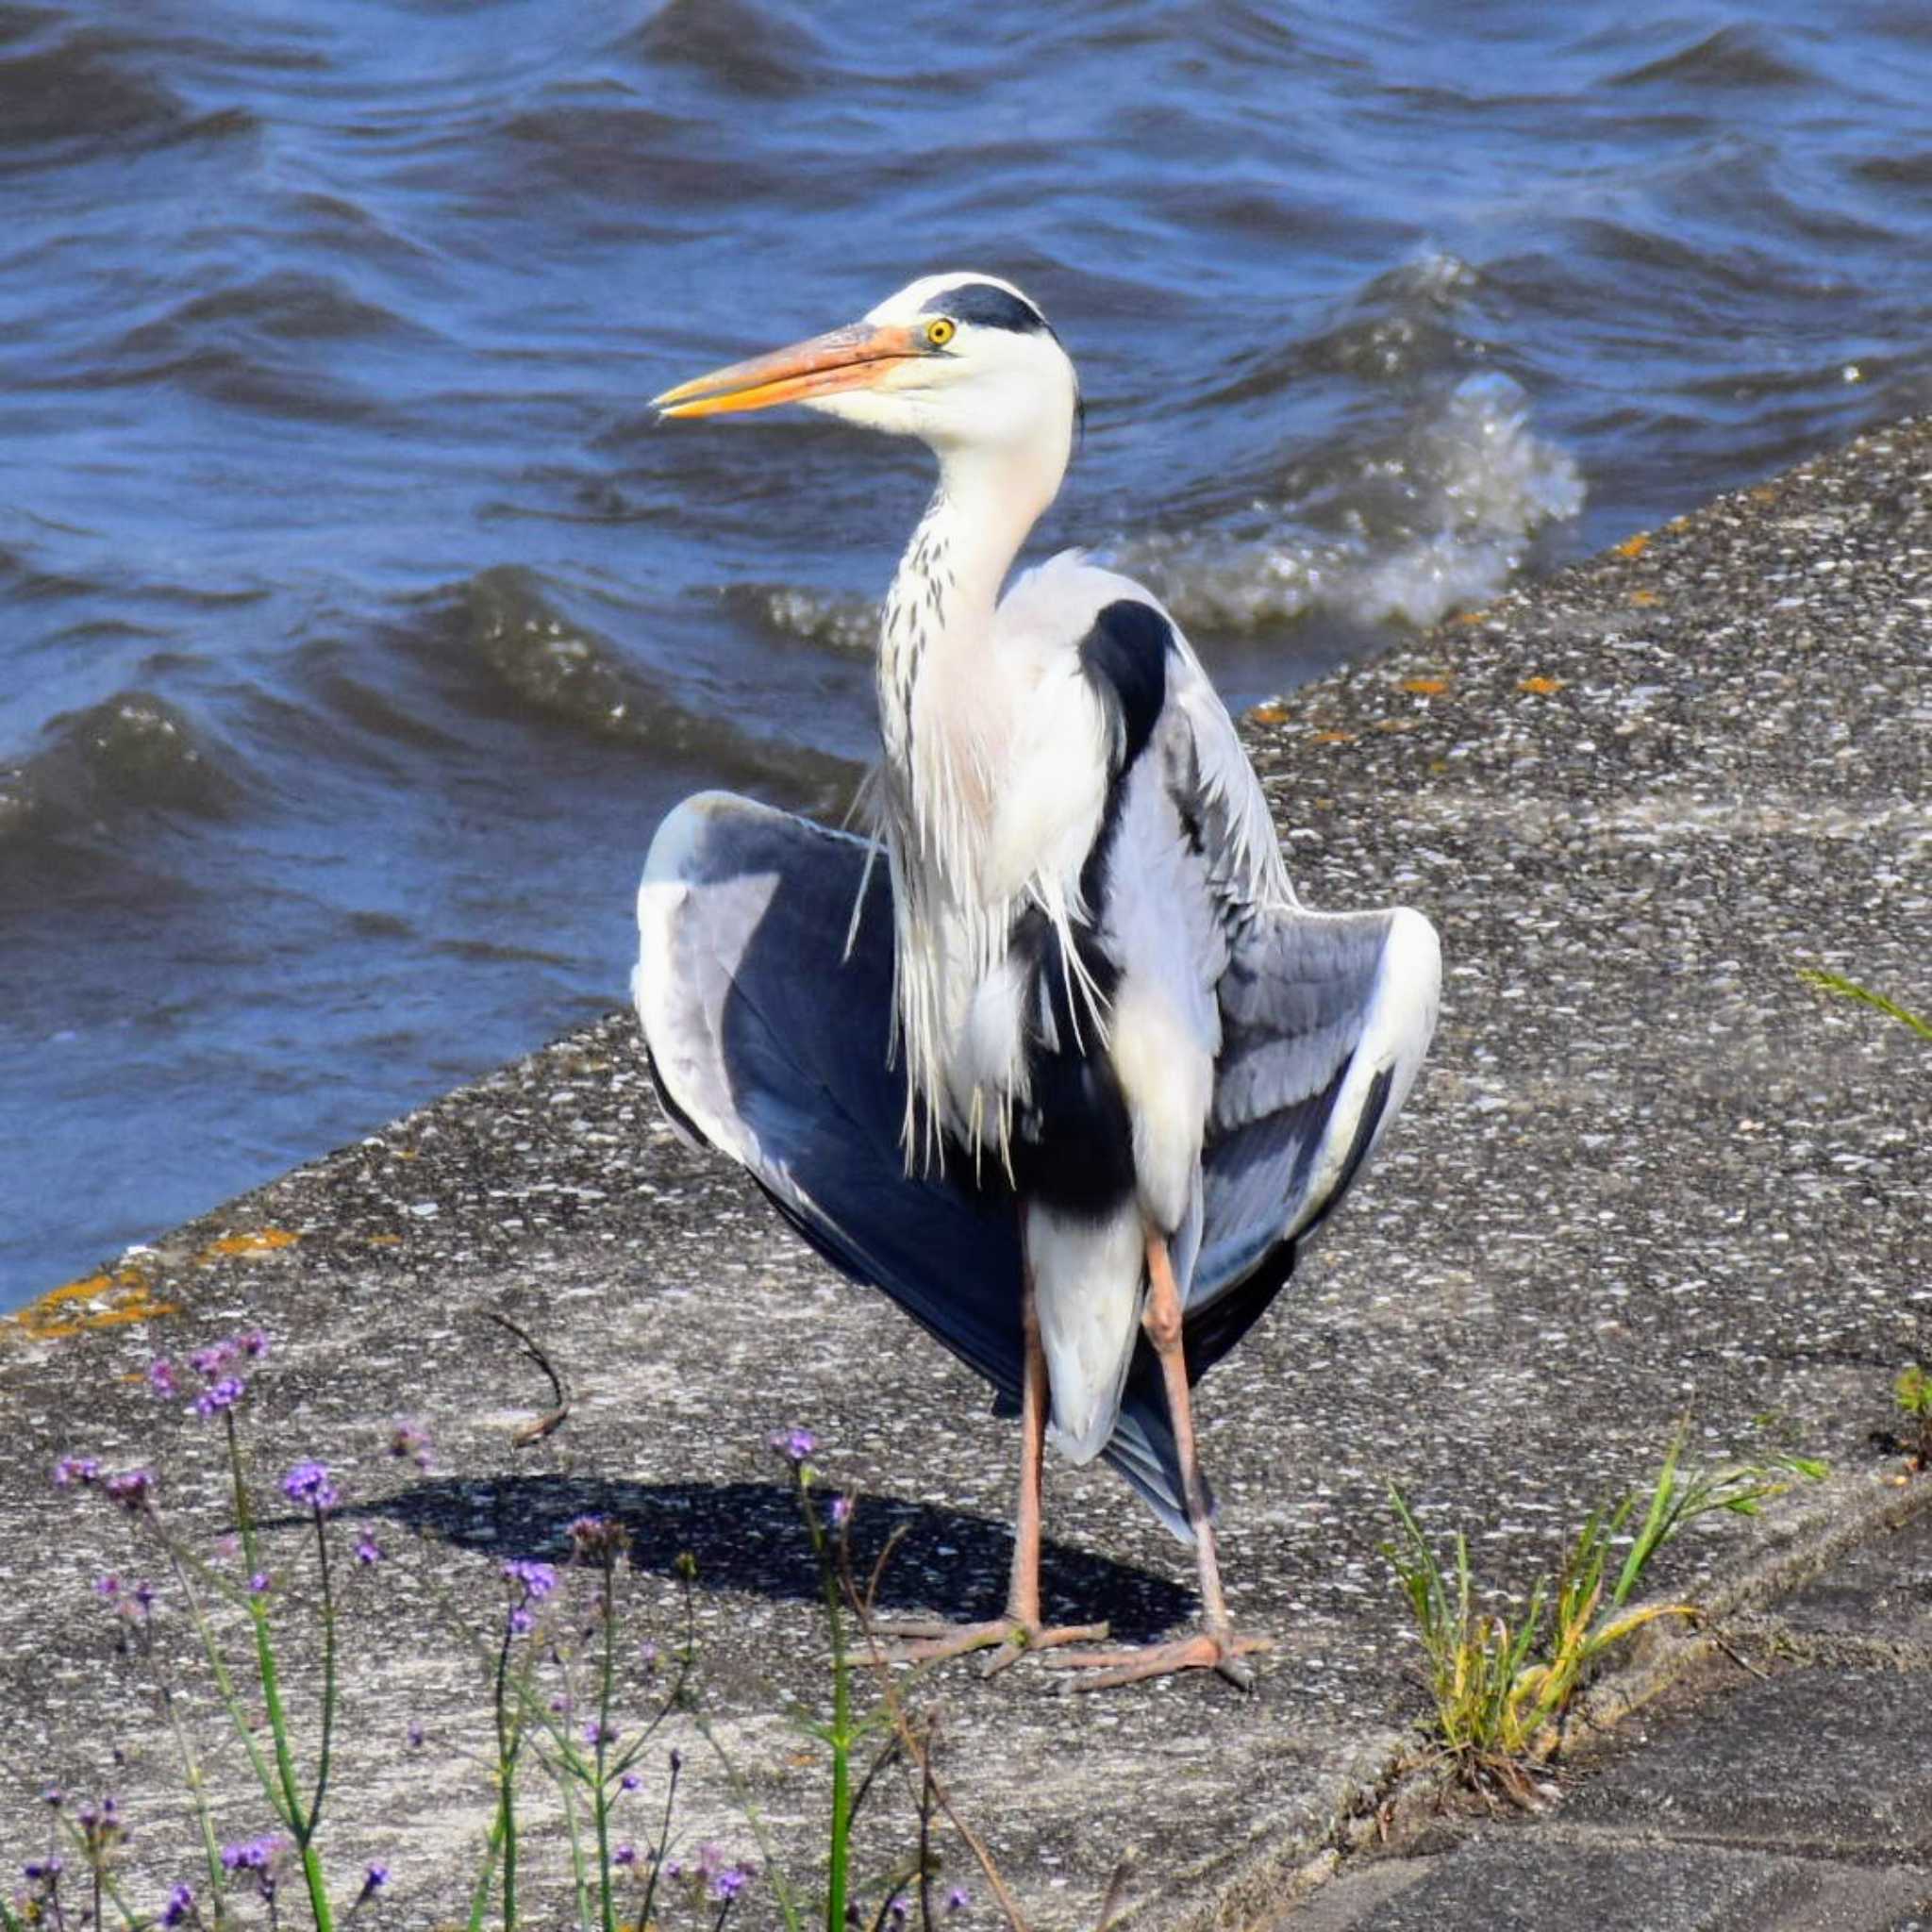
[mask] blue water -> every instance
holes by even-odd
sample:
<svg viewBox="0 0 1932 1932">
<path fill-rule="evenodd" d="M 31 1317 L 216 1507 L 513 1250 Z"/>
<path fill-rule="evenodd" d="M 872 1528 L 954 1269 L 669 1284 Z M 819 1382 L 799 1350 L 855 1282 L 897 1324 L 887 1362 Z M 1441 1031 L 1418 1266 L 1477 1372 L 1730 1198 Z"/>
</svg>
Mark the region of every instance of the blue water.
<svg viewBox="0 0 1932 1932">
<path fill-rule="evenodd" d="M 1091 0 L 1054 7 L 703 0 L 660 4 L 152 3 L 0 7 L 0 1302 L 22 1299 L 619 1001 L 640 856 L 665 804 L 710 781 L 837 811 L 870 749 L 870 610 L 923 495 L 922 455 L 809 420 L 657 427 L 643 399 L 718 361 L 850 319 L 919 272 L 971 265 L 1015 277 L 1044 304 L 1079 364 L 1091 408 L 1085 448 L 1042 542 L 1090 541 L 1159 583 L 1235 699 L 1257 698 L 1454 607 L 1932 399 L 1932 16 L 1921 4 L 1809 7 L 1280 6 Z"/>
</svg>

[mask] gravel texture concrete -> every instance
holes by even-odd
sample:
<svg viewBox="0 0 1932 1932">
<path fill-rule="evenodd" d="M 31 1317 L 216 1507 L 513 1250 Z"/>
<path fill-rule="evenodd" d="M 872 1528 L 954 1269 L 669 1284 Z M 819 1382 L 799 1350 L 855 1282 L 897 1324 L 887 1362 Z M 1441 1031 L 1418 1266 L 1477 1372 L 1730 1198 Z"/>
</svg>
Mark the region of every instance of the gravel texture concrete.
<svg viewBox="0 0 1932 1932">
<path fill-rule="evenodd" d="M 1090 1927 L 1124 1856 L 1125 1924 L 1206 1929 L 1275 1920 L 1377 1817 L 1422 1708 L 1414 1648 L 1381 1554 L 1393 1480 L 1434 1531 L 1466 1526 L 1482 1577 L 1521 1592 L 1593 1504 L 1645 1478 L 1683 1418 L 1693 1461 L 1790 1448 L 1831 1458 L 1830 1483 L 1693 1533 L 1660 1564 L 1657 1587 L 1719 1602 L 1749 1644 L 1765 1616 L 1811 1617 L 1817 1640 L 1877 1641 L 1896 1571 L 1875 1544 L 1783 1612 L 1774 1600 L 1927 1498 L 1875 1442 L 1899 1367 L 1932 1353 L 1932 1052 L 1895 1023 L 1806 989 L 1799 966 L 1829 967 L 1931 1009 L 1932 425 L 1909 424 L 1740 493 L 1255 714 L 1249 733 L 1306 895 L 1320 906 L 1412 902 L 1442 930 L 1447 998 L 1430 1071 L 1374 1171 L 1257 1332 L 1203 1391 L 1204 1446 L 1221 1492 L 1233 1612 L 1279 1644 L 1253 1698 L 1208 1679 L 1067 1700 L 1025 1665 L 989 1684 L 948 1665 L 905 1693 L 944 1710 L 941 1774 L 1039 1927 Z M 814 1573 L 770 1432 L 809 1423 L 827 1482 L 855 1493 L 860 1554 L 904 1527 L 882 1602 L 982 1614 L 999 1602 L 1014 1443 L 975 1386 L 885 1304 L 832 1278 L 729 1170 L 679 1145 L 658 1115 L 627 1018 L 588 1028 L 58 1292 L 0 1328 L 0 1411 L 14 1450 L 1 1474 L 0 1852 L 16 1864 L 44 1840 L 41 1783 L 116 1792 L 129 1819 L 128 1897 L 149 1909 L 193 1867 L 173 1748 L 146 1685 L 165 1666 L 231 1839 L 270 1824 L 189 1657 L 179 1585 L 100 1498 L 49 1486 L 59 1455 L 158 1465 L 166 1519 L 223 1575 L 237 1575 L 219 1431 L 145 1390 L 145 1363 L 258 1324 L 274 1338 L 242 1407 L 242 1436 L 268 1489 L 269 1597 L 290 1636 L 290 1698 L 312 1741 L 311 1557 L 274 1482 L 298 1457 L 323 1457 L 342 1488 L 342 1712 L 325 1846 L 349 1895 L 365 1858 L 389 1862 L 388 1924 L 426 1926 L 460 1910 L 490 1810 L 486 1667 L 457 1629 L 500 1624 L 504 1558 L 557 1558 L 571 1518 L 610 1510 L 628 1524 L 623 1725 L 633 1731 L 651 1689 L 631 1639 L 679 1640 L 691 1551 L 698 1704 L 785 1859 L 808 1880 L 823 1837 L 824 1754 L 786 1719 L 829 1697 Z M 1740 1720 L 1638 1755 L 1559 1819 L 1424 1860 L 1351 1866 L 1297 1915 L 1348 1925 L 1771 1924 L 1809 1887 L 1864 1887 L 1813 1923 L 1907 1925 L 1925 1846 L 1924 1726 L 1898 1724 L 1902 1688 L 1863 1657 L 1745 1688 Z M 1191 1614 L 1190 1562 L 1110 1475 L 1049 1470 L 1047 1609 L 1151 1635 Z M 654 1736 L 621 1830 L 647 1840 L 672 1740 L 684 1748 L 679 1832 L 756 1854 L 720 1760 L 682 1716 Z M 571 1923 L 556 1812 L 531 1775 L 528 1923 Z M 538 1337 L 571 1384 L 566 1426 L 522 1447 L 513 1433 L 553 1397 L 491 1312 Z M 910 1798 L 890 1778 L 868 1805 L 859 1864 L 876 1874 L 911 1845 Z M 106 1572 L 161 1583 L 151 1659 L 92 1587 Z M 1667 1790 L 1681 1810 L 1722 1763 L 1729 1811 L 1705 1792 L 1691 1847 L 1641 1823 Z M 986 1882 L 945 1826 L 946 1879 L 976 1894 L 964 1924 L 994 1923 Z M 427 1472 L 383 1453 L 395 1416 L 421 1419 L 437 1444 Z M 1830 1756 L 1865 1740 L 1902 1768 L 1895 1787 L 1861 1759 L 1836 1790 Z M 1645 1684 L 1708 1648 L 1659 1642 Z M 372 1568 L 346 1559 L 365 1527 L 389 1552 Z M 774 1922 L 762 1880 L 734 1923 Z M 1818 1760 L 1789 1776 L 1774 1739 Z"/>
</svg>

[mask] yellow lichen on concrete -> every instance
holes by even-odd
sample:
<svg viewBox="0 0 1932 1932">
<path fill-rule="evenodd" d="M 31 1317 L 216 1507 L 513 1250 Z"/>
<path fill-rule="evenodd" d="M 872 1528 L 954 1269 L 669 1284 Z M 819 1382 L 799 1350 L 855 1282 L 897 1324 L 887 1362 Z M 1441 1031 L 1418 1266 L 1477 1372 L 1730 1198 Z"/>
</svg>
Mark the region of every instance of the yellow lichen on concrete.
<svg viewBox="0 0 1932 1932">
<path fill-rule="evenodd" d="M 197 1265 L 204 1265 L 218 1259 L 240 1257 L 246 1257 L 277 1252 L 294 1245 L 301 1237 L 288 1230 L 272 1227 L 225 1236 L 211 1243 L 195 1257 Z"/>
<path fill-rule="evenodd" d="M 1525 693 L 1541 696 L 1554 694 L 1564 688 L 1564 679 L 1542 675 L 1534 675 L 1519 680 L 1518 689 Z"/>
<path fill-rule="evenodd" d="M 100 1271 L 58 1287 L 4 1320 L 24 1340 L 38 1341 L 52 1341 L 86 1331 L 142 1322 L 178 1312 L 178 1305 L 157 1298 L 151 1277 L 139 1266 L 125 1265 L 112 1271 Z"/>
<path fill-rule="evenodd" d="M 1642 555 L 1649 546 L 1651 539 L 1648 533 L 1640 532 L 1614 546 L 1615 555 L 1629 559 L 1633 559 Z"/>
</svg>

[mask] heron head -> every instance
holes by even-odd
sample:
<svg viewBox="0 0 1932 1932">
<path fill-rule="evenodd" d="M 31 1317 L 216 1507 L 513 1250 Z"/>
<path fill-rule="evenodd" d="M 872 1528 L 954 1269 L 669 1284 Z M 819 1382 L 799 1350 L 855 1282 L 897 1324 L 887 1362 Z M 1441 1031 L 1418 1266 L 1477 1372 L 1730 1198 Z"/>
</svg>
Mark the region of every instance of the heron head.
<svg viewBox="0 0 1932 1932">
<path fill-rule="evenodd" d="M 884 432 L 920 437 L 945 459 L 981 450 L 1029 454 L 1053 466 L 1056 484 L 1066 463 L 1080 402 L 1073 365 L 1039 307 L 1010 283 L 990 275 L 954 272 L 917 279 L 872 309 L 860 322 L 714 372 L 668 391 L 654 400 L 662 415 L 681 417 L 741 412 L 791 401 Z"/>
</svg>

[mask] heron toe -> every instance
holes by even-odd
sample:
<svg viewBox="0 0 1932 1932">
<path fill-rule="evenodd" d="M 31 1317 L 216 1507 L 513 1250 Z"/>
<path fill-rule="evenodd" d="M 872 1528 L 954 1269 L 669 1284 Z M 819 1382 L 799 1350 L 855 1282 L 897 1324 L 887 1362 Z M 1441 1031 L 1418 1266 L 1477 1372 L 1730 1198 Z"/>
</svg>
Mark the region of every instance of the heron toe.
<svg viewBox="0 0 1932 1932">
<path fill-rule="evenodd" d="M 1146 1646 L 1097 1651 L 1062 1652 L 1045 1659 L 1046 1667 L 1072 1674 L 1061 1683 L 1062 1691 L 1098 1690 L 1193 1669 L 1211 1669 L 1243 1690 L 1254 1689 L 1254 1673 L 1240 1659 L 1273 1649 L 1273 1639 L 1203 1630 L 1191 1637 Z"/>
<path fill-rule="evenodd" d="M 875 1641 L 874 1660 L 883 1665 L 935 1662 L 986 1649 L 994 1652 L 981 1666 L 981 1676 L 993 1676 L 1031 1652 L 1052 1650 L 1067 1644 L 1104 1641 L 1109 1631 L 1108 1624 L 1069 1626 L 1044 1626 L 1028 1619 L 1007 1617 L 963 1624 L 938 1619 L 896 1619 L 875 1622 L 871 1628 Z"/>
</svg>

